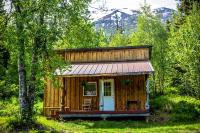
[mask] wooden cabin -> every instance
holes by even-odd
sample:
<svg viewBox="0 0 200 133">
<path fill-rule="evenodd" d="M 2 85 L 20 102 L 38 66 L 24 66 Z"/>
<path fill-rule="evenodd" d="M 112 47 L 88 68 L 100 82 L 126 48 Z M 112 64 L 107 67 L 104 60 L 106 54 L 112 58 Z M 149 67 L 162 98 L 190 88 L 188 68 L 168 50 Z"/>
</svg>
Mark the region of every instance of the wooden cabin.
<svg viewBox="0 0 200 133">
<path fill-rule="evenodd" d="M 66 49 L 56 50 L 56 51 L 64 60 L 69 61 L 71 65 L 70 69 L 60 72 L 58 68 L 55 73 L 56 75 L 62 83 L 62 88 L 58 89 L 55 89 L 52 82 L 48 79 L 44 93 L 44 112 L 45 116 L 50 117 L 57 115 L 61 117 L 69 118 L 74 117 L 102 117 L 104 118 L 109 117 L 144 116 L 149 116 L 149 75 L 153 73 L 154 71 L 150 61 L 151 51 L 151 46 L 146 45 L 144 46 L 135 46 L 117 47 L 95 48 Z"/>
</svg>

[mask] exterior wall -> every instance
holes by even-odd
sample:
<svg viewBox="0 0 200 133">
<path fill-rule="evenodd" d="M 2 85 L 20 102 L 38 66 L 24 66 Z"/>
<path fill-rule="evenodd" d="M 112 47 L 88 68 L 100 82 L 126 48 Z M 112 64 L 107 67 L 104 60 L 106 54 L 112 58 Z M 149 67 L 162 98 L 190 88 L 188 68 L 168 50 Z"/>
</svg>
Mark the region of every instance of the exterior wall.
<svg viewBox="0 0 200 133">
<path fill-rule="evenodd" d="M 44 104 L 43 102 L 44 106 L 43 104 L 44 114 L 45 116 L 49 116 L 50 114 L 50 108 L 52 107 L 56 108 L 60 108 L 61 102 L 61 96 L 62 90 L 58 88 L 55 88 L 53 85 L 52 81 L 51 81 L 47 79 L 46 80 L 47 83 L 45 88 L 44 91 Z"/>
<path fill-rule="evenodd" d="M 65 107 L 69 107 L 69 111 L 78 110 L 82 110 L 82 105 L 84 97 L 85 98 L 92 98 L 92 110 L 99 110 L 99 80 L 102 79 L 114 79 L 115 103 L 115 111 L 125 111 L 126 109 L 126 101 L 129 100 L 136 101 L 140 101 L 141 105 L 140 110 L 145 110 L 146 94 L 146 80 L 145 75 L 134 75 L 136 76 L 132 76 L 104 77 L 66 77 L 64 78 L 65 82 L 65 87 L 64 87 L 66 91 L 65 102 Z M 49 80 L 48 83 L 45 89 L 44 96 L 45 94 L 44 101 L 44 112 L 46 116 L 50 116 L 50 107 L 60 107 L 61 102 L 61 89 L 54 89 L 52 84 Z M 82 83 L 83 81 L 92 82 L 97 82 L 97 96 L 83 96 L 83 88 Z M 121 84 L 123 79 L 127 79 L 131 80 L 131 84 L 126 86 Z M 136 105 L 132 104 L 131 105 L 129 109 L 130 110 L 137 110 L 137 109 Z"/>
<path fill-rule="evenodd" d="M 70 51 L 66 51 L 58 52 L 59 54 L 63 56 L 65 60 L 71 62 L 71 63 L 80 62 L 97 62 L 114 61 L 124 61 L 149 60 L 150 53 L 149 52 L 149 48 L 145 47 L 141 47 L 143 48 L 118 49 L 110 49 L 94 50 L 90 50 L 74 51 L 76 50 Z"/>
<path fill-rule="evenodd" d="M 145 110 L 146 94 L 145 75 L 140 75 L 138 76 L 120 77 L 115 77 L 115 110 L 117 111 L 124 110 L 122 111 L 126 110 L 126 103 L 128 100 L 133 101 L 137 101 L 137 100 L 141 102 L 141 105 L 140 110 Z M 131 80 L 131 84 L 126 86 L 122 85 L 121 80 L 123 80 L 124 79 L 129 79 Z M 137 110 L 136 104 L 130 104 L 130 106 L 129 110 Z"/>
</svg>

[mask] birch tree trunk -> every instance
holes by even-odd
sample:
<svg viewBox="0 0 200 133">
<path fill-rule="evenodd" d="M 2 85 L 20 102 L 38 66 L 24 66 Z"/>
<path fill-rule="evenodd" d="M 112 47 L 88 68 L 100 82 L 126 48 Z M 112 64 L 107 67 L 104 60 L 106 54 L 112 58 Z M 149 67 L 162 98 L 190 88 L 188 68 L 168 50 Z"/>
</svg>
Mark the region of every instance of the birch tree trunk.
<svg viewBox="0 0 200 133">
<path fill-rule="evenodd" d="M 28 103 L 29 105 L 28 100 L 27 94 L 26 79 L 26 72 L 25 68 L 24 51 L 24 47 L 23 40 L 22 40 L 18 42 L 20 45 L 18 49 L 18 65 L 19 81 L 19 95 L 20 111 L 20 116 L 21 120 L 25 122 L 29 121 L 28 108 Z"/>
<path fill-rule="evenodd" d="M 16 0 L 14 2 L 13 0 L 15 11 L 16 9 L 16 14 L 15 18 L 16 24 L 17 37 L 18 57 L 18 66 L 19 84 L 19 95 L 20 113 L 20 119 L 22 122 L 27 124 L 31 122 L 32 119 L 29 116 L 29 105 L 27 93 L 26 77 L 25 60 L 25 48 L 24 31 L 24 24 L 23 20 L 24 20 L 21 9 L 20 2 Z"/>
</svg>

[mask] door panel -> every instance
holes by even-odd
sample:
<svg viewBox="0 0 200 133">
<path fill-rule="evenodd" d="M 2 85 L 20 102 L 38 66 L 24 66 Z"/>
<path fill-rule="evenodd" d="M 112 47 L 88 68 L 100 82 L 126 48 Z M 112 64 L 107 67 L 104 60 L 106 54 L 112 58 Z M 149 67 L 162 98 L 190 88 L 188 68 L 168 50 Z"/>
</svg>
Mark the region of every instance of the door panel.
<svg viewBox="0 0 200 133">
<path fill-rule="evenodd" d="M 101 103 L 100 109 L 106 111 L 114 111 L 114 104 L 115 106 L 114 101 L 114 80 L 112 79 L 113 80 L 109 79 L 111 80 L 102 80 L 101 91 L 101 98 L 100 96 L 101 100 L 100 100 L 102 104 Z"/>
</svg>

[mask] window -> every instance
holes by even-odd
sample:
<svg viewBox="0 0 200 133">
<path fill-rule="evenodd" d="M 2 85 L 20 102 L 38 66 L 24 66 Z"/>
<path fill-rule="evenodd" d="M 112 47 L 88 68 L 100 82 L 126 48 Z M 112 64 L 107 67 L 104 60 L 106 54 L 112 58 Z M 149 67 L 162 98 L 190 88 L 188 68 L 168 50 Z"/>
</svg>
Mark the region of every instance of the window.
<svg viewBox="0 0 200 133">
<path fill-rule="evenodd" d="M 104 96 L 111 96 L 111 82 L 104 82 Z"/>
<path fill-rule="evenodd" d="M 83 96 L 96 96 L 97 94 L 97 86 L 96 82 L 87 82 L 87 83 L 83 88 Z"/>
</svg>

